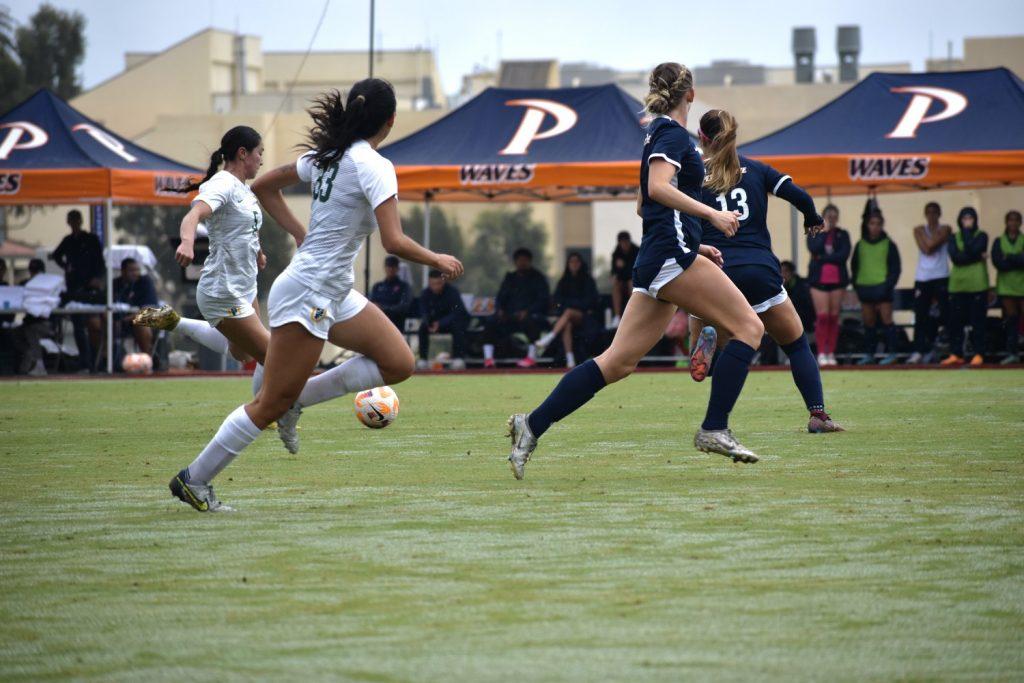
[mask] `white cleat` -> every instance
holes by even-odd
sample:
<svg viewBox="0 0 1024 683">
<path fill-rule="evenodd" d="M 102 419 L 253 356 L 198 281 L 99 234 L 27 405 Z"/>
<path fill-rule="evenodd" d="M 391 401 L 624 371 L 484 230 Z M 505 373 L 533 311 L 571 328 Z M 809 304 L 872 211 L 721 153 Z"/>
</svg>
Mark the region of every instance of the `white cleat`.
<svg viewBox="0 0 1024 683">
<path fill-rule="evenodd" d="M 738 442 L 729 429 L 717 430 L 706 430 L 701 428 L 695 433 L 694 444 L 697 449 L 703 452 L 720 454 L 730 458 L 735 462 L 750 463 L 757 463 L 759 458 L 755 453 Z"/>
<path fill-rule="evenodd" d="M 537 440 L 533 435 L 528 423 L 526 414 L 513 414 L 508 421 L 508 431 L 512 444 L 512 450 L 508 460 L 513 473 L 517 480 L 523 480 L 525 472 L 525 467 L 537 445 Z"/>
<path fill-rule="evenodd" d="M 277 429 L 279 437 L 288 452 L 296 455 L 299 451 L 299 438 L 297 432 L 297 424 L 302 412 L 301 408 L 298 403 L 294 403 L 285 414 L 278 418 L 277 423 Z"/>
</svg>

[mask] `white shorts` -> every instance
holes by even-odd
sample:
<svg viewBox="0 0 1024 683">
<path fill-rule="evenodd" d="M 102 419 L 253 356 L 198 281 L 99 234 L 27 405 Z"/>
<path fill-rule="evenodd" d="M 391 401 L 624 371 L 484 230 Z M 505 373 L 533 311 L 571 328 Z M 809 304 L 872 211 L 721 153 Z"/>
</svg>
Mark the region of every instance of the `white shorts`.
<svg viewBox="0 0 1024 683">
<path fill-rule="evenodd" d="M 215 327 L 226 318 L 239 319 L 248 317 L 256 313 L 252 303 L 256 298 L 256 291 L 247 297 L 240 298 L 230 297 L 223 298 L 210 296 L 197 288 L 196 297 L 198 307 L 203 317 L 211 327 Z"/>
<path fill-rule="evenodd" d="M 282 274 L 273 282 L 268 299 L 269 324 L 272 329 L 293 322 L 301 323 L 314 336 L 327 341 L 330 328 L 335 324 L 351 319 L 363 310 L 369 302 L 363 294 L 353 289 L 339 302 L 313 291 L 302 283 L 286 274 Z"/>
</svg>

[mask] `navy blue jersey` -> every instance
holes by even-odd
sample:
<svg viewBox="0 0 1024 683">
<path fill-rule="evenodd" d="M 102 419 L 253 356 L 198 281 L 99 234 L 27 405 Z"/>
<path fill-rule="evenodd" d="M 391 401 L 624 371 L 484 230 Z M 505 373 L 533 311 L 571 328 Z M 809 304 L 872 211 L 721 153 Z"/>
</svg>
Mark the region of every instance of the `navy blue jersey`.
<svg viewBox="0 0 1024 683">
<path fill-rule="evenodd" d="M 706 221 L 702 221 L 702 241 L 719 249 L 723 254 L 725 266 L 759 264 L 778 266 L 778 261 L 772 251 L 771 239 L 767 222 L 768 194 L 775 194 L 790 177 L 765 164 L 746 157 L 739 156 L 742 173 L 740 183 L 722 194 L 716 194 L 707 188 L 703 189 L 701 202 L 718 210 L 739 211 L 739 228 L 736 234 L 730 238 Z"/>
<path fill-rule="evenodd" d="M 640 181 L 643 234 L 635 268 L 664 264 L 667 259 L 674 258 L 684 269 L 692 262 L 700 245 L 701 231 L 699 219 L 653 201 L 648 194 L 649 165 L 653 159 L 662 159 L 677 168 L 673 183 L 681 192 L 700 202 L 705 169 L 702 160 L 685 128 L 668 116 L 659 116 L 649 124 L 641 164 Z"/>
</svg>

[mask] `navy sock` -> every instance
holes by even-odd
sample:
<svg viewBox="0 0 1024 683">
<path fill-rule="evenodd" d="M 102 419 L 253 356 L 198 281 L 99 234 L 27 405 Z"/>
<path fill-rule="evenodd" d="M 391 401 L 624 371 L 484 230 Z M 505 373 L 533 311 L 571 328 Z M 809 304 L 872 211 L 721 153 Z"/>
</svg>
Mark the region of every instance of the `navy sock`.
<svg viewBox="0 0 1024 683">
<path fill-rule="evenodd" d="M 1018 354 L 1018 340 L 1019 316 L 1008 316 L 1005 321 L 1006 336 L 1007 352 L 1011 354 Z"/>
<path fill-rule="evenodd" d="M 898 330 L 895 324 L 888 324 L 885 329 L 886 352 L 890 354 L 896 353 L 897 349 L 898 335 Z"/>
<path fill-rule="evenodd" d="M 824 410 L 823 389 L 818 365 L 805 335 L 802 335 L 799 339 L 781 347 L 790 360 L 790 366 L 794 381 L 804 400 L 809 412 Z"/>
<path fill-rule="evenodd" d="M 587 403 L 598 391 L 607 385 L 598 365 L 592 358 L 565 374 L 547 398 L 527 418 L 532 433 L 539 439 L 553 423 L 559 421 Z"/>
<path fill-rule="evenodd" d="M 707 410 L 702 428 L 706 430 L 720 430 L 728 427 L 728 417 L 741 391 L 748 373 L 750 365 L 757 351 L 743 342 L 733 339 L 719 352 Z"/>
<path fill-rule="evenodd" d="M 865 326 L 864 331 L 864 351 L 869 361 L 873 361 L 877 348 L 877 327 L 869 327 Z"/>
</svg>

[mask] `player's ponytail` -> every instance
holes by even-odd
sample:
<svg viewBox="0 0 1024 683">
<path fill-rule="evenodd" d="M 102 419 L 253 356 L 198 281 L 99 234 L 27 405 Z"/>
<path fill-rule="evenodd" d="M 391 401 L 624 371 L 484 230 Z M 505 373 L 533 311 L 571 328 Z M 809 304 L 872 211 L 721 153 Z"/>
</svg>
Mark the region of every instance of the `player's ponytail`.
<svg viewBox="0 0 1024 683">
<path fill-rule="evenodd" d="M 203 179 L 176 190 L 177 192 L 188 193 L 199 189 L 200 185 L 208 180 L 217 173 L 221 166 L 227 161 L 232 161 L 237 158 L 239 150 L 243 148 L 251 152 L 259 146 L 262 140 L 259 132 L 248 126 L 236 126 L 226 132 L 221 139 L 220 147 L 211 154 L 209 165 Z"/>
<path fill-rule="evenodd" d="M 676 108 L 693 88 L 693 76 L 688 68 L 678 63 L 670 62 L 660 64 L 654 68 L 649 77 L 649 93 L 644 100 L 645 110 L 654 115 L 664 115 Z"/>
<path fill-rule="evenodd" d="M 741 181 L 742 173 L 736 146 L 737 124 L 733 116 L 725 110 L 711 110 L 702 117 L 700 123 L 700 131 L 704 145 L 706 176 L 704 186 L 716 193 L 722 193 L 737 185 Z"/>
<path fill-rule="evenodd" d="M 314 123 L 308 132 L 307 139 L 300 147 L 314 151 L 314 162 L 318 167 L 323 168 L 341 158 L 344 153 L 356 140 L 371 138 L 378 134 L 396 112 L 396 99 L 393 87 L 385 80 L 373 78 L 360 81 L 353 86 L 344 101 L 342 95 L 336 90 L 323 93 L 314 100 L 314 106 L 308 111 Z"/>
</svg>

